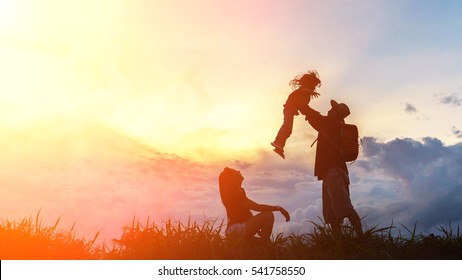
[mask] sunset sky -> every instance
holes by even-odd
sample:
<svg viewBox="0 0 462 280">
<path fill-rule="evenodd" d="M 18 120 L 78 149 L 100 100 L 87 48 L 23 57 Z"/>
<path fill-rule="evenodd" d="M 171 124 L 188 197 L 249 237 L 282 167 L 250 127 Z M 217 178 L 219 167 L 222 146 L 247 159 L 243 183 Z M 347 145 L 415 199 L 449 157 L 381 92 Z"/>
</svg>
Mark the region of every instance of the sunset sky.
<svg viewBox="0 0 462 280">
<path fill-rule="evenodd" d="M 286 147 L 286 161 L 273 154 L 270 144 L 282 123 L 282 106 L 291 90 L 288 83 L 294 76 L 312 69 L 318 70 L 322 83 L 321 96 L 309 105 L 326 114 L 331 99 L 347 103 L 352 113 L 345 121 L 359 125 L 363 146 L 359 159 L 350 166 L 352 202 L 367 225 L 402 223 L 426 232 L 435 231 L 435 226 L 462 223 L 462 38 L 462 3 L 457 1 L 323 1 L 297 0 L 225 1 L 204 0 L 186 1 L 110 0 L 104 1 L 0 0 L 0 218 L 13 220 L 36 214 L 40 209 L 45 222 L 53 222 L 61 216 L 63 230 L 75 222 L 78 233 L 90 236 L 99 230 L 105 239 L 120 237 L 122 225 L 131 223 L 133 217 L 159 222 L 169 219 L 204 218 L 225 219 L 225 213 L 219 197 L 217 179 L 224 165 L 241 170 L 248 196 L 258 202 L 283 205 L 292 214 L 292 223 L 285 224 L 281 215 L 276 215 L 277 231 L 309 231 L 310 223 L 321 217 L 321 185 L 313 176 L 315 131 L 300 116 L 295 119 L 294 132 Z"/>
</svg>

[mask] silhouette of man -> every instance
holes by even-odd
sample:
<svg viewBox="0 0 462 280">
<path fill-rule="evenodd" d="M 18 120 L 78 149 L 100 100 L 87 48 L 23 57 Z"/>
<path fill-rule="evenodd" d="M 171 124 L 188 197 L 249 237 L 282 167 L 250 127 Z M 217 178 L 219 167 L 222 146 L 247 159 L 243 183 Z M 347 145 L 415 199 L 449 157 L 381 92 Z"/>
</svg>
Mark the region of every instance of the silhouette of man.
<svg viewBox="0 0 462 280">
<path fill-rule="evenodd" d="M 334 235 L 340 235 L 340 227 L 345 217 L 348 218 L 352 226 L 358 237 L 363 235 L 360 217 L 352 206 L 350 198 L 348 169 L 340 151 L 340 141 L 341 125 L 346 117 L 350 114 L 350 110 L 346 104 L 331 100 L 331 108 L 328 112 L 327 117 L 322 115 L 308 106 L 306 119 L 314 129 L 318 131 L 314 175 L 317 176 L 318 180 L 322 180 L 322 191 L 323 213 L 324 221 L 331 225 Z"/>
</svg>

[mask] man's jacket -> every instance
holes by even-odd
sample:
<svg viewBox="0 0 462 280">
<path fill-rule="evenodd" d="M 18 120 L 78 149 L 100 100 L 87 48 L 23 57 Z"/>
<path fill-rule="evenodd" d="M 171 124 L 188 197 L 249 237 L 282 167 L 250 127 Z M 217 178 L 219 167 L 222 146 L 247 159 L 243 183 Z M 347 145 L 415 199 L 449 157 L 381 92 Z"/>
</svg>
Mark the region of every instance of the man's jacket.
<svg viewBox="0 0 462 280">
<path fill-rule="evenodd" d="M 340 167 L 348 176 L 348 170 L 345 162 L 338 148 L 340 145 L 340 137 L 341 121 L 338 120 L 331 116 L 324 116 L 319 113 L 308 106 L 309 109 L 306 112 L 306 119 L 314 129 L 318 131 L 314 175 L 317 176 L 318 180 L 323 180 L 326 173 L 331 167 Z M 333 144 L 330 142 L 332 141 L 336 142 Z"/>
</svg>

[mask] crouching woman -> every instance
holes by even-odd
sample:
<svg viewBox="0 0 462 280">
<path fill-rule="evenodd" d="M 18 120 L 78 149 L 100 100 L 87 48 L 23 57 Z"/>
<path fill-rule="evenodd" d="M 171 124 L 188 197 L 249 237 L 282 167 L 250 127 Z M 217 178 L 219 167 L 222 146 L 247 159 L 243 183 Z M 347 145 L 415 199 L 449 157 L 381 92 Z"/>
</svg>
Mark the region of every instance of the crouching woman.
<svg viewBox="0 0 462 280">
<path fill-rule="evenodd" d="M 250 240 L 258 233 L 264 244 L 269 244 L 274 222 L 274 218 L 273 211 L 279 211 L 285 218 L 287 223 L 290 219 L 289 213 L 283 207 L 261 204 L 257 203 L 248 198 L 242 184 L 244 178 L 239 171 L 227 167 L 219 174 L 219 189 L 222 202 L 226 209 L 227 217 L 227 222 L 226 235 L 236 237 L 246 241 Z M 260 212 L 253 216 L 251 210 Z"/>
</svg>

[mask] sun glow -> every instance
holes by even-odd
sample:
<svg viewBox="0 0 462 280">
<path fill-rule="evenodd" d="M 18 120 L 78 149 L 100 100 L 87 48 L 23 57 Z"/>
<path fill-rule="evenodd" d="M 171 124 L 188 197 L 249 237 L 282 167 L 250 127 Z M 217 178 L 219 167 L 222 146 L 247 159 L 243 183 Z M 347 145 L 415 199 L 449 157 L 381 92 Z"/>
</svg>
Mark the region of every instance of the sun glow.
<svg viewBox="0 0 462 280">
<path fill-rule="evenodd" d="M 11 24 L 11 21 L 15 18 L 16 14 L 17 5 L 18 5 L 17 1 L 11 0 L 0 0 L 0 28 L 4 28 L 9 24 Z"/>
<path fill-rule="evenodd" d="M 22 129 L 47 122 L 52 119 L 63 119 L 84 123 L 94 122 L 118 131 L 156 149 L 198 159 L 208 159 L 246 154 L 257 146 L 258 130 L 249 131 L 242 126 L 257 121 L 250 117 L 255 109 L 249 102 L 243 102 L 242 97 L 255 95 L 254 87 L 245 90 L 246 80 L 240 77 L 241 83 L 229 88 L 222 76 L 231 77 L 233 70 L 216 66 L 210 57 L 222 43 L 216 40 L 199 28 L 192 26 L 192 34 L 203 34 L 199 41 L 185 30 L 186 22 L 180 22 L 167 31 L 163 22 L 165 15 L 154 20 L 125 2 L 103 1 L 48 1 L 32 1 L 1 1 L 0 58 L 2 62 L 0 66 L 0 125 L 16 129 Z M 151 9 L 161 15 L 163 6 L 154 2 Z M 239 50 L 232 50 L 228 59 L 240 56 Z M 224 58 L 217 58 L 216 62 L 225 63 Z"/>
</svg>

